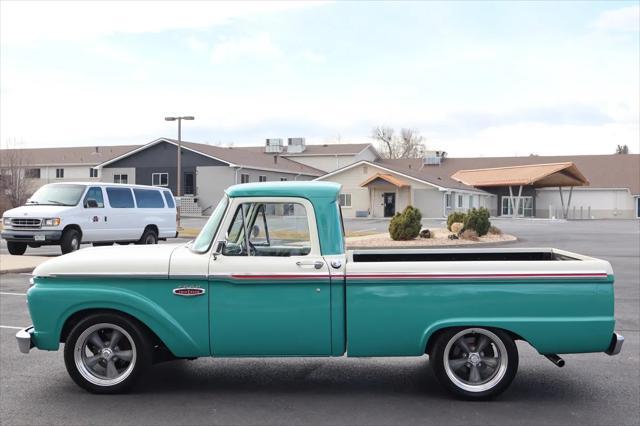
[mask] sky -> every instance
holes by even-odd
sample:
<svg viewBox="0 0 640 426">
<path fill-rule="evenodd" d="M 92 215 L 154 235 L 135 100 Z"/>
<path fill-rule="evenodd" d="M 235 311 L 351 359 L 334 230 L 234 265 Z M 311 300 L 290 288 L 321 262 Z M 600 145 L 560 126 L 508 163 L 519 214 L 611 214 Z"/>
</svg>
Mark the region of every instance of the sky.
<svg viewBox="0 0 640 426">
<path fill-rule="evenodd" d="M 235 146 L 263 144 L 265 138 L 306 137 L 308 143 L 370 142 L 373 127 L 414 128 L 425 138 L 427 149 L 446 150 L 451 157 L 613 153 L 618 143 L 640 152 L 640 9 L 638 1 L 616 2 L 237 2 L 171 1 L 112 2 L 0 1 L 0 144 L 28 147 L 142 144 L 160 137 L 177 137 L 177 124 L 164 121 L 166 115 L 193 115 L 197 119 L 184 123 L 182 137 L 188 141 Z"/>
</svg>

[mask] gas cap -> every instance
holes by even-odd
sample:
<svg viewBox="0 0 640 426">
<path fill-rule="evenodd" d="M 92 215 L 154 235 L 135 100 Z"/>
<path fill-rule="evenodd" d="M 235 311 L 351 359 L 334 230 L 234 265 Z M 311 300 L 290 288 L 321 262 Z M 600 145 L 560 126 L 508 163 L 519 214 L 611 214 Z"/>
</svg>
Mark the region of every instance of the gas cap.
<svg viewBox="0 0 640 426">
<path fill-rule="evenodd" d="M 334 269 L 338 269 L 341 268 L 342 264 L 343 263 L 339 260 L 333 260 L 331 261 L 331 265 Z"/>
</svg>

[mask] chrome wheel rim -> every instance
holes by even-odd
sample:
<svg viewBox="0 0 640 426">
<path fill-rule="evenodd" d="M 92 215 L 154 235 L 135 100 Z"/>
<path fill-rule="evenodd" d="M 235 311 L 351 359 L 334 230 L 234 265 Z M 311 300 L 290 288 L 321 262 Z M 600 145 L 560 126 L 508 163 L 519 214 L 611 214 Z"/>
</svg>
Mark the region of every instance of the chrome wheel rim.
<svg viewBox="0 0 640 426">
<path fill-rule="evenodd" d="M 135 366 L 137 355 L 136 346 L 130 334 L 117 324 L 101 323 L 90 326 L 82 332 L 76 341 L 74 349 L 74 359 L 77 370 L 88 381 L 99 386 L 112 386 L 122 382 L 131 374 Z"/>
<path fill-rule="evenodd" d="M 71 243 L 71 249 L 72 251 L 76 251 L 77 250 L 79 245 L 79 241 L 78 238 L 72 238 Z"/>
<path fill-rule="evenodd" d="M 508 364 L 508 356 L 506 348 L 501 339 L 489 330 L 478 328 L 469 328 L 461 331 L 452 337 L 447 344 L 444 351 L 444 365 L 445 371 L 450 380 L 458 387 L 469 392 L 481 392 L 489 390 L 496 386 L 503 378 L 506 373 Z"/>
</svg>

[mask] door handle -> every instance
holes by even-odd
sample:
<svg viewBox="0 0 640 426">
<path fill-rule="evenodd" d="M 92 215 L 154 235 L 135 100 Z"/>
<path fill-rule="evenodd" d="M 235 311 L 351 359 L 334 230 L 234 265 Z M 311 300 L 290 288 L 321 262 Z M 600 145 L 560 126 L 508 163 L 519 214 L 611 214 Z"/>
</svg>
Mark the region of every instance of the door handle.
<svg viewBox="0 0 640 426">
<path fill-rule="evenodd" d="M 307 262 L 297 261 L 296 264 L 299 267 L 309 267 L 311 266 L 315 268 L 316 269 L 320 269 L 324 266 L 324 262 L 320 261 Z"/>
</svg>

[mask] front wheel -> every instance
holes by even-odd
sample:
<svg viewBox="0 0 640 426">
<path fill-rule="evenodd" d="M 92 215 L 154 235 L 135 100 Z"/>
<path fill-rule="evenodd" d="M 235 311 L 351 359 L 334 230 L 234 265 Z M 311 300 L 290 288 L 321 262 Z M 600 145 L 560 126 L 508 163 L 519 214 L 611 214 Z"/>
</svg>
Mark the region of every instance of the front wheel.
<svg viewBox="0 0 640 426">
<path fill-rule="evenodd" d="M 72 329 L 67 338 L 64 349 L 64 357 L 67 370 L 72 379 L 81 387 L 93 393 L 108 394 L 127 392 L 135 382 L 151 364 L 152 357 L 151 348 L 147 335 L 141 326 L 126 317 L 114 314 L 93 314 L 82 320 Z"/>
<path fill-rule="evenodd" d="M 63 254 L 74 252 L 80 248 L 81 238 L 80 234 L 77 230 L 73 229 L 68 229 L 63 232 L 61 240 L 61 250 Z"/>
<path fill-rule="evenodd" d="M 443 386 L 456 395 L 468 399 L 487 399 L 498 395 L 508 388 L 514 378 L 518 368 L 518 353 L 516 345 L 512 338 L 504 331 L 493 329 L 477 328 L 456 328 L 447 330 L 438 336 L 430 355 L 430 360 L 436 376 Z"/>
</svg>

